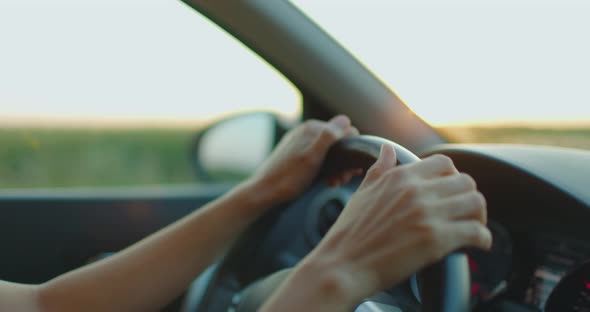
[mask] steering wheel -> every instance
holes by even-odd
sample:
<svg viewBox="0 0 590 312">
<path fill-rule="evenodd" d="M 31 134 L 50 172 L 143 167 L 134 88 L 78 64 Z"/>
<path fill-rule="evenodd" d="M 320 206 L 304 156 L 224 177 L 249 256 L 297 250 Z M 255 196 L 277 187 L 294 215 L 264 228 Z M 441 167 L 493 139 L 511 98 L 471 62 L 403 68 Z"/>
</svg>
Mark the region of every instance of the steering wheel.
<svg viewBox="0 0 590 312">
<path fill-rule="evenodd" d="M 251 276 L 247 279 L 256 281 L 242 287 L 236 279 L 236 270 L 243 270 L 242 263 L 249 261 L 258 261 L 256 252 L 252 252 L 252 246 L 264 241 L 264 236 L 268 234 L 281 212 L 279 207 L 256 223 L 237 241 L 217 267 L 210 281 L 198 311 L 217 311 L 221 308 L 215 301 L 219 300 L 223 301 L 221 309 L 229 311 L 233 309 L 238 312 L 255 312 L 279 285 L 288 274 L 288 269 L 265 276 Z M 423 269 L 420 273 L 422 282 L 420 292 L 422 311 L 429 312 L 460 312 L 469 310 L 469 270 L 466 256 L 459 252 L 448 255 L 438 262 Z M 360 168 L 367 169 L 377 160 L 382 144 L 388 144 L 395 148 L 399 165 L 420 161 L 418 157 L 403 147 L 395 143 L 378 137 L 362 135 L 343 139 L 332 146 L 327 155 L 317 180 L 348 169 Z M 394 307 L 379 303 L 363 307 L 359 306 L 355 311 L 402 311 Z M 227 305 L 228 300 L 233 307 L 228 310 Z"/>
</svg>

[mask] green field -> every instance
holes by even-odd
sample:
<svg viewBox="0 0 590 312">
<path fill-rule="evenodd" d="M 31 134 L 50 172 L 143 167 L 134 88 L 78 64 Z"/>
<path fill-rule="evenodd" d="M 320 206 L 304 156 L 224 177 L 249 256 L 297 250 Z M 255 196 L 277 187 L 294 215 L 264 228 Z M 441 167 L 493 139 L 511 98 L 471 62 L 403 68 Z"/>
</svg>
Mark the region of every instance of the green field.
<svg viewBox="0 0 590 312">
<path fill-rule="evenodd" d="M 0 129 L 0 188 L 78 187 L 160 185 L 188 183 L 195 181 L 189 161 L 188 146 L 195 131 L 189 130 L 135 129 L 115 130 L 77 129 Z M 590 128 L 567 129 L 492 128 L 447 127 L 439 129 L 454 142 L 518 143 L 541 144 L 581 148 L 590 150 Z"/>
<path fill-rule="evenodd" d="M 0 129 L 0 188 L 57 187 L 113 186 L 134 185 L 150 185 L 184 183 L 194 181 L 189 162 L 188 148 L 193 132 L 186 130 L 147 130 L 143 129 L 107 130 L 86 129 L 82 130 L 26 129 Z"/>
</svg>

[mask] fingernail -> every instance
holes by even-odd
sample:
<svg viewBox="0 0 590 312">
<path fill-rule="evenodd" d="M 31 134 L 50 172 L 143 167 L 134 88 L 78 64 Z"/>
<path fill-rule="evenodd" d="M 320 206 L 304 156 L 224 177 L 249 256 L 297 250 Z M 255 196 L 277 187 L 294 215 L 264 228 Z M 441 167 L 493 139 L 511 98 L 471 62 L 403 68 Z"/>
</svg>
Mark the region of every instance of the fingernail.
<svg viewBox="0 0 590 312">
<path fill-rule="evenodd" d="M 383 159 L 385 156 L 385 150 L 384 146 L 386 145 L 382 144 L 380 148 L 380 151 L 378 159 Z"/>
<path fill-rule="evenodd" d="M 337 127 L 343 128 L 347 127 L 350 123 L 349 118 L 343 115 L 338 115 L 330 120 L 329 122 L 334 125 L 339 126 Z"/>
<path fill-rule="evenodd" d="M 396 164 L 395 152 L 392 146 L 391 146 L 387 144 L 383 144 L 381 147 L 380 159 L 382 159 L 381 161 L 384 165 L 387 168 L 394 167 Z"/>
</svg>

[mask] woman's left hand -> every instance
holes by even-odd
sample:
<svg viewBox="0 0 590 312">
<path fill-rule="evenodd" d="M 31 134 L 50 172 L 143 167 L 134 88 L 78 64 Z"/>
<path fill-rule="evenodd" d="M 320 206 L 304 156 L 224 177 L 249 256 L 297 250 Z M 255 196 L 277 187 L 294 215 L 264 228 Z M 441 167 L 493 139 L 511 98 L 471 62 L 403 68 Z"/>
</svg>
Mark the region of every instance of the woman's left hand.
<svg viewBox="0 0 590 312">
<path fill-rule="evenodd" d="M 284 202 L 292 199 L 304 191 L 316 176 L 330 146 L 340 139 L 349 136 L 358 134 L 358 130 L 352 126 L 349 118 L 343 115 L 339 115 L 326 122 L 315 120 L 307 121 L 288 132 L 282 139 L 270 156 L 261 166 L 249 181 L 256 185 L 261 195 L 265 195 L 272 204 Z M 359 174 L 358 169 L 350 172 L 345 172 L 341 176 L 332 178 L 327 182 L 331 185 L 336 185 L 347 182 L 354 174 Z"/>
</svg>

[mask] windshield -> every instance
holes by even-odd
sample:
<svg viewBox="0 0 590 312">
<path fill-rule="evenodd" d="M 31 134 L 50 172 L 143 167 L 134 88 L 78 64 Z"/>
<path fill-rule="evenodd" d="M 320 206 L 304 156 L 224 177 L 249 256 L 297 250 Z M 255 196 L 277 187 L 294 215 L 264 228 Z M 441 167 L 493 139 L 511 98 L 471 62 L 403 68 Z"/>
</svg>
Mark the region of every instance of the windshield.
<svg viewBox="0 0 590 312">
<path fill-rule="evenodd" d="M 590 41 L 585 39 L 590 28 L 590 5 L 580 1 L 486 1 L 365 0 L 331 1 L 296 0 L 292 2 L 313 19 L 387 84 L 420 116 L 433 125 L 443 129 L 453 140 L 481 142 L 517 142 L 590 148 L 590 131 L 581 131 L 590 127 L 590 93 L 587 86 L 590 81 Z M 545 132 L 522 132 L 531 128 L 543 128 Z M 569 138 L 562 138 L 565 132 Z"/>
</svg>

